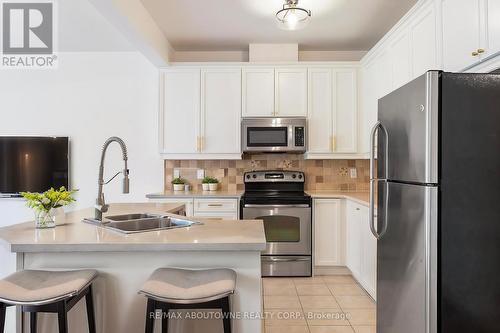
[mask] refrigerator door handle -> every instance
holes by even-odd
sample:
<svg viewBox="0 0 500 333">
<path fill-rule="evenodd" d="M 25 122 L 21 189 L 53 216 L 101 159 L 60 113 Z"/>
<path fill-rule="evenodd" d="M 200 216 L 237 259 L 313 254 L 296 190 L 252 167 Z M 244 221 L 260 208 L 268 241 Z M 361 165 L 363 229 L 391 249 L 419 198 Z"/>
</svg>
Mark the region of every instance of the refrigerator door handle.
<svg viewBox="0 0 500 333">
<path fill-rule="evenodd" d="M 369 219 L 370 229 L 372 233 L 377 240 L 381 238 L 385 233 L 387 229 L 388 200 L 389 196 L 389 188 L 387 180 L 388 174 L 388 143 L 389 139 L 387 131 L 380 121 L 379 121 L 372 127 L 370 138 L 370 181 L 369 204 Z M 383 132 L 386 138 L 385 142 L 384 171 L 385 174 L 383 179 L 379 179 L 375 178 L 375 142 L 376 134 L 380 128 Z M 375 221 L 375 205 L 374 200 L 375 184 L 380 182 L 383 182 L 385 186 L 384 207 L 384 219 L 380 233 L 378 233 L 374 225 Z"/>
<path fill-rule="evenodd" d="M 369 208 L 369 218 L 370 230 L 373 235 L 377 240 L 381 239 L 387 230 L 388 222 L 387 224 L 388 214 L 388 210 L 389 188 L 389 184 L 386 179 L 371 179 L 370 182 Z M 384 210 L 383 223 L 380 232 L 377 231 L 375 227 L 375 212 L 374 193 L 375 183 L 383 183 L 385 187 L 384 204 Z"/>
</svg>

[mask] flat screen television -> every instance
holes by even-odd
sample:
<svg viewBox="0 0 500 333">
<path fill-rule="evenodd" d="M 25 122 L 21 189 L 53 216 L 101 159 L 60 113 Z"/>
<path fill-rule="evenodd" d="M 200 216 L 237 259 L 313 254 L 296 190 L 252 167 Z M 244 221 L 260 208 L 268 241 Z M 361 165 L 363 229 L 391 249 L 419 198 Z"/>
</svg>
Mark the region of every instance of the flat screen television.
<svg viewBox="0 0 500 333">
<path fill-rule="evenodd" d="M 57 188 L 62 186 L 69 187 L 69 137 L 24 137 L 2 136 L 0 139 L 0 195 L 5 196 L 15 196 L 24 191 L 37 192 L 42 192 L 47 190 L 52 187 Z"/>
</svg>

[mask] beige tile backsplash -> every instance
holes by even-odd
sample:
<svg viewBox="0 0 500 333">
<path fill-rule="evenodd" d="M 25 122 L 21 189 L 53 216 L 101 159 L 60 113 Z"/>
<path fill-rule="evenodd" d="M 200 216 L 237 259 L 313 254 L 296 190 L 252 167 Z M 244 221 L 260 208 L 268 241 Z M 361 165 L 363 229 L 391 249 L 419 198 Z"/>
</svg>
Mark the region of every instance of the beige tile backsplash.
<svg viewBox="0 0 500 333">
<path fill-rule="evenodd" d="M 362 191 L 368 191 L 369 173 L 369 160 L 304 160 L 303 155 L 293 154 L 258 154 L 254 155 L 244 155 L 244 160 L 165 160 L 165 190 L 170 190 L 172 187 L 171 183 L 175 169 L 179 169 L 181 177 L 186 180 L 196 190 L 201 190 L 201 181 L 196 177 L 198 169 L 205 169 L 205 175 L 215 177 L 220 181 L 220 190 L 227 190 L 231 191 L 244 190 L 243 174 L 247 171 L 258 170 L 291 170 L 304 171 L 306 178 L 306 190 Z M 349 178 L 349 168 L 357 168 L 357 178 Z"/>
</svg>

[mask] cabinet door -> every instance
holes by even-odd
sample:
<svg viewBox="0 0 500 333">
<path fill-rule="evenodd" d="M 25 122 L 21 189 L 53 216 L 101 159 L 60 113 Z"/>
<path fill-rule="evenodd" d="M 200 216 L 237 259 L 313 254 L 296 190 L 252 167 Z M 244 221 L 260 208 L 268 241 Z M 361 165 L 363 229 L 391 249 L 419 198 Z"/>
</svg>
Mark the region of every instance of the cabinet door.
<svg viewBox="0 0 500 333">
<path fill-rule="evenodd" d="M 411 46 L 412 72 L 412 79 L 420 76 L 429 70 L 435 70 L 439 69 L 437 40 L 436 15 L 434 3 L 430 2 L 427 7 L 419 16 L 414 19 L 410 25 Z"/>
<path fill-rule="evenodd" d="M 398 35 L 394 36 L 394 40 L 390 44 L 388 50 L 389 59 L 392 66 L 392 78 L 391 91 L 395 90 L 410 81 L 410 74 L 411 70 L 410 59 L 410 40 L 409 35 L 406 29 L 401 32 Z"/>
<path fill-rule="evenodd" d="M 361 272 L 362 241 L 361 232 L 360 210 L 360 206 L 348 200 L 346 202 L 346 265 L 356 279 L 360 280 Z"/>
<path fill-rule="evenodd" d="M 487 36 L 488 40 L 487 43 L 485 56 L 490 56 L 500 52 L 500 0 L 487 0 L 486 6 L 487 16 Z"/>
<path fill-rule="evenodd" d="M 333 99 L 332 68 L 310 68 L 308 71 L 308 123 L 309 129 L 308 133 L 308 153 L 331 153 L 333 150 Z"/>
<path fill-rule="evenodd" d="M 333 109 L 334 133 L 333 147 L 335 152 L 340 153 L 357 153 L 357 69 L 334 69 L 334 105 Z"/>
<path fill-rule="evenodd" d="M 443 55 L 444 69 L 447 71 L 460 71 L 480 61 L 480 57 L 471 53 L 476 52 L 480 45 L 480 2 L 483 0 L 469 0 L 465 1 L 449 0 L 442 0 L 443 26 Z"/>
<path fill-rule="evenodd" d="M 314 244 L 315 266 L 332 266 L 344 264 L 344 254 L 345 240 L 343 236 L 344 230 L 341 215 L 341 199 L 316 199 L 314 202 L 314 224 L 315 240 Z"/>
<path fill-rule="evenodd" d="M 162 153 L 172 154 L 197 153 L 197 138 L 199 134 L 200 104 L 200 69 L 172 69 L 163 72 L 163 84 L 162 107 L 160 115 L 161 120 L 160 125 L 160 143 Z"/>
<path fill-rule="evenodd" d="M 361 274 L 360 281 L 366 291 L 375 299 L 376 293 L 377 265 L 377 241 L 370 231 L 368 215 L 369 214 L 368 207 L 360 206 L 358 211 L 361 224 L 362 245 L 361 268 Z"/>
<path fill-rule="evenodd" d="M 275 115 L 280 117 L 295 116 L 307 116 L 307 68 L 296 67 L 292 68 L 275 68 Z"/>
<path fill-rule="evenodd" d="M 203 153 L 224 154 L 236 154 L 241 152 L 240 140 L 241 98 L 241 68 L 211 68 L 202 70 L 202 82 L 201 87 L 202 91 L 201 118 L 202 140 L 201 149 Z"/>
<path fill-rule="evenodd" d="M 274 86 L 275 82 L 274 77 L 274 68 L 268 68 L 264 67 L 260 68 L 255 68 L 243 68 L 242 73 L 242 113 L 243 117 L 272 117 L 274 114 L 275 101 L 274 103 Z"/>
<path fill-rule="evenodd" d="M 377 116 L 378 102 L 377 91 L 378 81 L 376 75 L 377 74 L 376 61 L 372 61 L 361 68 L 361 92 L 362 96 L 360 100 L 361 104 L 359 122 L 360 122 L 359 131 L 360 129 L 359 137 L 360 143 L 359 152 L 365 154 L 369 153 L 370 149 L 369 140 L 370 142 L 370 132 L 377 120 L 378 114 Z"/>
</svg>

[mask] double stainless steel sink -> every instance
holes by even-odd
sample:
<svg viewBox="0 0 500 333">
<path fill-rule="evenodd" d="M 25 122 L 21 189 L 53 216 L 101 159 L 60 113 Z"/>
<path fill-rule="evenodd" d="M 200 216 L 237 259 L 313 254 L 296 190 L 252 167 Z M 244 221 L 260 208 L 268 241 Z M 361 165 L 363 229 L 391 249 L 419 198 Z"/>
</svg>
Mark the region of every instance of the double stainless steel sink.
<svg viewBox="0 0 500 333">
<path fill-rule="evenodd" d="M 84 219 L 84 222 L 102 226 L 102 227 L 123 233 L 128 234 L 179 228 L 189 227 L 195 225 L 202 224 L 199 222 L 168 216 L 155 214 L 141 213 L 135 213 L 133 214 L 128 214 L 111 216 L 107 216 L 103 218 L 102 222 L 94 219 Z"/>
</svg>

